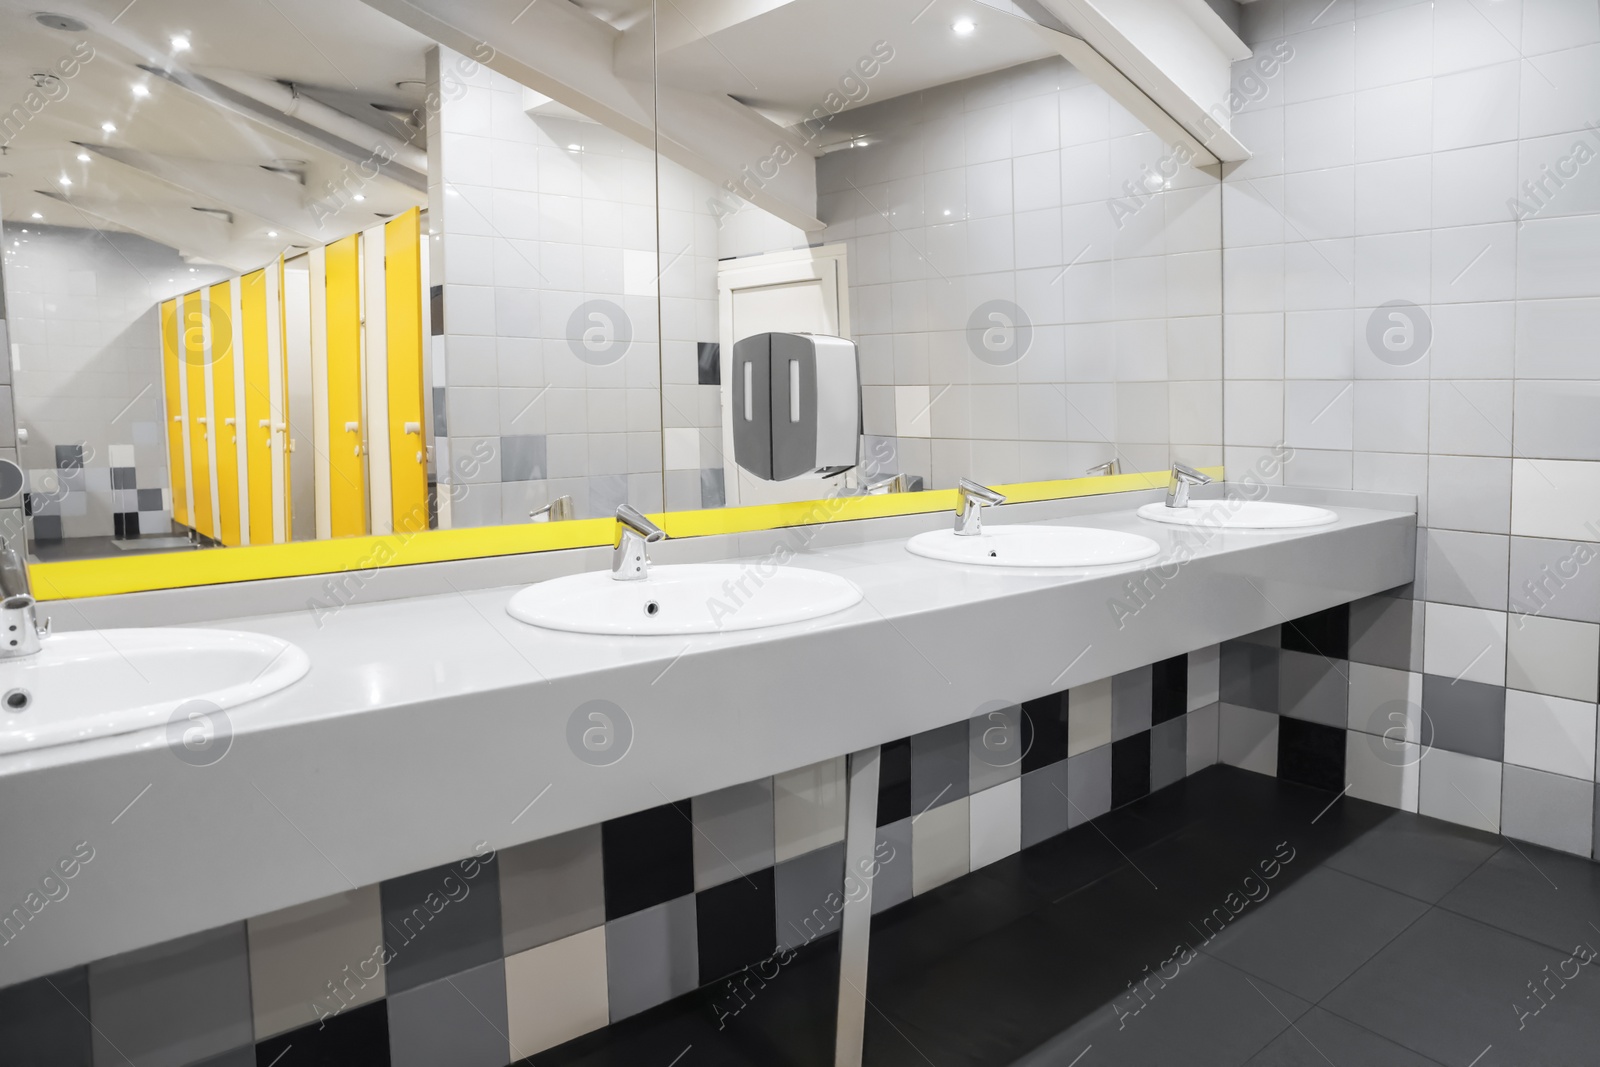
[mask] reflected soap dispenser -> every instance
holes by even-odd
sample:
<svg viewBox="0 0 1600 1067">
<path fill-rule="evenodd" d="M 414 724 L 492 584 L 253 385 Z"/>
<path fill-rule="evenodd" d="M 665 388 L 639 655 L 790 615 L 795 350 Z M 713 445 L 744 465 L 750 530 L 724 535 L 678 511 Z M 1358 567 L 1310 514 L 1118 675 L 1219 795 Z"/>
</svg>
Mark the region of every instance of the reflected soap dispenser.
<svg viewBox="0 0 1600 1067">
<path fill-rule="evenodd" d="M 784 481 L 806 474 L 835 475 L 857 466 L 862 418 L 857 350 L 854 342 L 835 336 L 801 333 L 763 333 L 735 342 L 732 361 L 732 415 L 735 458 L 740 467 L 763 480 Z"/>
</svg>

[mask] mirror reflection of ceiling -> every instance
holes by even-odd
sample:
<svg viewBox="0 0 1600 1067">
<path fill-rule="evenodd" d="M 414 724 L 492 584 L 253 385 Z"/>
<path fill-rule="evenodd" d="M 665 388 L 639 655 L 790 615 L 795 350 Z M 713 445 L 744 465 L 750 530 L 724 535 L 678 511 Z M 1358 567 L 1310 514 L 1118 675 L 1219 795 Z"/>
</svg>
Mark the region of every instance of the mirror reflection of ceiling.
<svg viewBox="0 0 1600 1067">
<path fill-rule="evenodd" d="M 0 59 L 7 112 L 0 115 L 0 206 L 8 223 L 37 223 L 135 233 L 177 249 L 188 262 L 248 270 L 296 246 L 321 245 L 425 202 L 425 144 L 415 113 L 422 105 L 426 38 L 354 0 L 290 0 L 243 4 L 156 0 L 64 3 L 42 13 L 32 3 L 0 0 Z M 378 175 L 360 183 L 361 202 L 336 191 L 364 166 Z M 87 40 L 94 52 L 74 68 L 57 66 Z M 377 166 L 378 147 L 394 161 Z"/>
</svg>

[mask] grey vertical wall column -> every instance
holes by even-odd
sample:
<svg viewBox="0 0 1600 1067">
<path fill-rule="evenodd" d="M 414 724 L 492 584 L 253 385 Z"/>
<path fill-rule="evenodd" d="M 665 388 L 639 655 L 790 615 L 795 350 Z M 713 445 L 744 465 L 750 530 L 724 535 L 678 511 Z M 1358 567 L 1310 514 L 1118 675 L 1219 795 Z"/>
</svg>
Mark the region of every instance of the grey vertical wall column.
<svg viewBox="0 0 1600 1067">
<path fill-rule="evenodd" d="M 876 836 L 880 748 L 872 747 L 847 756 L 847 811 L 845 853 L 845 899 L 840 938 L 840 974 L 836 1036 L 835 1067 L 859 1067 L 862 1062 L 872 898 L 870 892 Z M 863 881 L 868 892 L 857 892 L 855 886 Z"/>
</svg>

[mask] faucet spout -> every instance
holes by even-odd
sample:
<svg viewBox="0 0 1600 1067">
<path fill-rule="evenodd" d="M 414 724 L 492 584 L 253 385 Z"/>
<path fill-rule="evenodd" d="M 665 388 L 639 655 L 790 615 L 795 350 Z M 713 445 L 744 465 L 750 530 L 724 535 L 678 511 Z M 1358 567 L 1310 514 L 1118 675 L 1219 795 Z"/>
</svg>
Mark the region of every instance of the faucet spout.
<svg viewBox="0 0 1600 1067">
<path fill-rule="evenodd" d="M 961 478 L 957 488 L 958 497 L 957 516 L 954 533 L 958 536 L 976 536 L 981 534 L 981 507 L 998 505 L 1005 501 L 1006 496 L 969 479 Z"/>
<path fill-rule="evenodd" d="M 1170 508 L 1183 508 L 1189 506 L 1190 491 L 1193 486 L 1212 483 L 1213 479 L 1201 472 L 1184 464 L 1175 462 L 1170 474 L 1165 504 Z"/>
<path fill-rule="evenodd" d="M 20 658 L 37 654 L 42 650 L 42 640 L 50 634 L 50 622 L 47 618 L 42 624 L 38 622 L 36 602 L 32 596 L 27 594 L 18 594 L 5 597 L 0 603 L 0 660 Z"/>
<path fill-rule="evenodd" d="M 664 531 L 631 505 L 623 504 L 616 509 L 616 528 L 612 561 L 612 579 L 617 580 L 641 580 L 648 577 L 649 563 L 646 546 L 651 543 L 667 539 Z"/>
</svg>

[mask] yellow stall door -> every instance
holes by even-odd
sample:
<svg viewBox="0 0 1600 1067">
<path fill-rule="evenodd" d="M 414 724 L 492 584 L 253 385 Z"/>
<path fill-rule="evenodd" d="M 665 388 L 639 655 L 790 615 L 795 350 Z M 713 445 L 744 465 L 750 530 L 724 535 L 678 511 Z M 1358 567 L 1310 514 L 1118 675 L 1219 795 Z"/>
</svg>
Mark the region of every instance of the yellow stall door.
<svg viewBox="0 0 1600 1067">
<path fill-rule="evenodd" d="M 194 505 L 190 525 L 204 535 L 215 539 L 217 535 L 212 513 L 211 470 L 208 449 L 209 430 L 212 424 L 205 370 L 205 329 L 207 316 L 201 294 L 193 291 L 182 298 L 180 351 L 185 365 L 186 393 L 186 422 L 189 432 L 190 471 Z"/>
<path fill-rule="evenodd" d="M 335 537 L 367 534 L 368 527 L 366 510 L 365 463 L 362 451 L 361 328 L 359 235 L 353 235 L 327 246 L 325 263 L 327 358 L 330 534 Z"/>
<path fill-rule="evenodd" d="M 421 272 L 420 211 L 414 208 L 385 225 L 385 301 L 387 352 L 388 428 L 393 528 L 396 532 L 413 532 L 427 528 L 427 472 L 424 441 L 423 326 L 421 311 Z"/>
<path fill-rule="evenodd" d="M 274 418 L 272 409 L 268 320 L 267 279 L 265 269 L 242 276 L 240 281 L 241 346 L 240 360 L 244 383 L 244 411 L 239 430 L 246 439 L 246 473 L 250 544 L 271 544 L 274 540 L 273 458 Z"/>
<path fill-rule="evenodd" d="M 190 525 L 187 501 L 187 489 L 184 447 L 184 415 L 182 399 L 181 377 L 185 364 L 181 354 L 182 324 L 179 319 L 179 301 L 171 300 L 161 303 L 160 317 L 163 375 L 169 467 L 169 489 L 174 520 L 181 525 Z"/>
<path fill-rule="evenodd" d="M 240 476 L 237 445 L 239 432 L 236 394 L 237 356 L 234 350 L 234 337 L 231 313 L 232 303 L 231 282 L 210 287 L 211 324 L 212 429 L 216 443 L 216 476 L 220 526 L 218 538 L 225 546 L 240 546 Z"/>
</svg>

